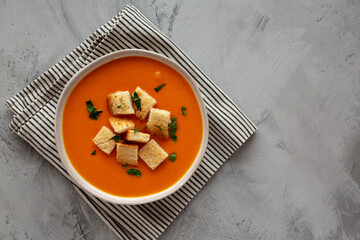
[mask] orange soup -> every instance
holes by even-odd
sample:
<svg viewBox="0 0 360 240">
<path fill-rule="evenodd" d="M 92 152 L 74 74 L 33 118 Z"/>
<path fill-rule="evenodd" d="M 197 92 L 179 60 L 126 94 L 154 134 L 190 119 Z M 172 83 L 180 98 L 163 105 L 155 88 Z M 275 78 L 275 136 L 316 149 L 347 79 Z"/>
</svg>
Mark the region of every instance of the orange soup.
<svg viewBox="0 0 360 240">
<path fill-rule="evenodd" d="M 203 129 L 201 112 L 195 95 L 187 81 L 174 69 L 158 61 L 143 57 L 125 57 L 107 63 L 94 70 L 84 77 L 74 88 L 68 98 L 63 111 L 63 140 L 66 152 L 73 166 L 80 175 L 95 187 L 110 194 L 123 197 L 136 197 L 145 196 L 157 193 L 170 187 L 183 177 L 193 163 L 199 151 L 201 145 Z M 124 167 L 116 161 L 116 146 L 110 155 L 105 154 L 92 141 L 103 125 L 113 130 L 109 123 L 110 115 L 107 102 L 107 95 L 117 91 L 128 91 L 132 94 L 138 85 L 155 99 L 158 103 L 153 107 L 170 111 L 172 118 L 177 116 L 177 141 L 174 142 L 170 139 L 165 139 L 151 134 L 151 139 L 155 140 L 168 154 L 176 153 L 176 159 L 173 163 L 167 157 L 155 170 L 151 170 L 141 158 L 138 159 L 138 167 L 129 166 Z M 90 118 L 85 102 L 90 100 L 97 109 L 103 111 L 96 120 Z M 136 128 L 141 128 L 140 132 L 148 133 L 145 127 L 148 117 L 142 121 L 134 115 L 125 116 L 133 120 Z M 141 177 L 127 174 L 128 168 L 135 168 L 141 171 Z M 166 85 L 156 93 L 155 88 L 165 83 Z M 182 115 L 182 106 L 187 108 L 186 115 Z M 136 144 L 141 148 L 144 144 Z M 95 149 L 97 154 L 92 155 Z"/>
</svg>

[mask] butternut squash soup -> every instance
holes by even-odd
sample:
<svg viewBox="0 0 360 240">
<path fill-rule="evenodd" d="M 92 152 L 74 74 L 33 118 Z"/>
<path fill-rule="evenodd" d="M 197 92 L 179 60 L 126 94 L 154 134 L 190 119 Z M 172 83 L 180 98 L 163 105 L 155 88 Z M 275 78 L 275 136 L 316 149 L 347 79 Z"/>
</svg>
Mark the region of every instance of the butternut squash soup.
<svg viewBox="0 0 360 240">
<path fill-rule="evenodd" d="M 75 86 L 67 99 L 63 112 L 62 125 L 63 141 L 66 153 L 71 163 L 78 173 L 88 182 L 97 188 L 112 195 L 124 197 L 139 197 L 151 195 L 162 191 L 170 187 L 182 178 L 192 165 L 201 147 L 203 128 L 201 111 L 195 95 L 187 81 L 174 69 L 154 59 L 143 57 L 124 57 L 109 62 L 97 68 L 88 74 Z"/>
</svg>

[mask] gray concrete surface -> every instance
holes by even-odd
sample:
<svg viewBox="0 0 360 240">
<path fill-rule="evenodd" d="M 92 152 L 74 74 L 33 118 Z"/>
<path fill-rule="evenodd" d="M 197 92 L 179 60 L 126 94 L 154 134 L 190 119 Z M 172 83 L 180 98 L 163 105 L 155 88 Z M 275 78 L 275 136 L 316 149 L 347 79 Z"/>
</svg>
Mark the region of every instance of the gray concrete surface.
<svg viewBox="0 0 360 240">
<path fill-rule="evenodd" d="M 86 1 L 55 1 L 1 0 L 0 5 L 0 102 L 3 102 L 59 60 L 99 26 L 112 17 L 128 3 L 134 4 L 181 47 L 243 110 L 259 127 L 258 133 L 225 164 L 163 235 L 160 239 L 360 239 L 360 149 L 360 2 L 340 0 L 290 0 L 218 1 L 214 0 L 192 1 Z M 12 114 L 2 105 L 0 111 L 0 239 L 116 239 L 115 235 L 108 229 L 75 192 L 69 183 L 35 151 L 8 129 Z"/>
</svg>

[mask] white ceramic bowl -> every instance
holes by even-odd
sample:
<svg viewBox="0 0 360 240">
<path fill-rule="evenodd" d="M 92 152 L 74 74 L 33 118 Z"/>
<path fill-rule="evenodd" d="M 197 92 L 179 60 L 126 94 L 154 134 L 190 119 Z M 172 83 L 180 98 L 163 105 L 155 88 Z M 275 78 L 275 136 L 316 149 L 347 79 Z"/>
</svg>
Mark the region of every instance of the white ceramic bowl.
<svg viewBox="0 0 360 240">
<path fill-rule="evenodd" d="M 78 72 L 68 83 L 65 87 L 59 99 L 56 111 L 55 124 L 55 136 L 58 153 L 63 165 L 79 187 L 91 194 L 106 201 L 118 204 L 125 204 L 129 205 L 142 204 L 158 200 L 163 198 L 173 193 L 186 183 L 198 167 L 204 155 L 208 140 L 208 120 L 205 105 L 200 93 L 194 80 L 190 76 L 182 67 L 172 60 L 162 55 L 156 53 L 143 50 L 138 50 L 133 49 L 114 52 L 99 58 Z M 165 190 L 151 195 L 139 197 L 124 197 L 112 195 L 97 188 L 85 180 L 75 169 L 71 163 L 66 153 L 64 146 L 62 134 L 62 123 L 63 111 L 66 101 L 72 90 L 81 79 L 95 69 L 104 64 L 113 60 L 130 56 L 141 56 L 157 60 L 171 67 L 181 74 L 188 82 L 196 96 L 202 114 L 203 130 L 202 141 L 200 149 L 194 162 L 184 176 L 172 186 Z"/>
</svg>

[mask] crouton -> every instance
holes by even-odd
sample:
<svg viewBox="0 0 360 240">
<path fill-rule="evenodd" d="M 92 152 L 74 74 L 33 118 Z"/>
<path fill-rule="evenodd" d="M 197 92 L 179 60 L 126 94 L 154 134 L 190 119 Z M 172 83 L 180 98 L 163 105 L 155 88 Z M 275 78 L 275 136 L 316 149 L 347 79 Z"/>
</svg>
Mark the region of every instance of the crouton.
<svg viewBox="0 0 360 240">
<path fill-rule="evenodd" d="M 145 119 L 148 114 L 150 110 L 157 102 L 154 98 L 150 96 L 147 92 L 143 90 L 139 87 L 138 86 L 135 90 L 141 100 L 141 111 L 137 108 L 135 104 L 132 106 L 134 107 L 136 116 L 141 119 Z"/>
<path fill-rule="evenodd" d="M 170 112 L 169 111 L 153 108 L 150 111 L 149 120 L 148 118 L 147 126 L 150 132 L 156 135 L 161 137 L 168 138 L 169 136 L 168 130 L 168 126 L 171 122 L 170 116 Z"/>
<path fill-rule="evenodd" d="M 127 131 L 128 130 L 134 129 L 135 125 L 133 121 L 129 119 L 113 117 L 110 117 L 109 120 L 110 124 L 116 133 L 122 133 Z"/>
<path fill-rule="evenodd" d="M 116 161 L 121 164 L 124 165 L 124 164 L 135 165 L 137 166 L 138 164 L 138 146 L 136 145 L 128 145 L 120 143 L 117 143 L 116 154 Z"/>
<path fill-rule="evenodd" d="M 131 99 L 129 91 L 118 91 L 107 95 L 108 100 L 108 104 L 109 110 L 112 115 L 133 114 L 135 113 L 135 112 L 133 108 Z"/>
<path fill-rule="evenodd" d="M 144 146 L 139 150 L 139 155 L 142 160 L 153 170 L 159 166 L 168 156 L 168 155 L 154 139 L 152 139 Z"/>
<path fill-rule="evenodd" d="M 110 140 L 115 134 L 108 128 L 104 126 L 103 126 L 92 141 L 105 153 L 109 155 L 111 153 L 115 146 L 115 141 Z"/>
<path fill-rule="evenodd" d="M 136 134 L 134 130 L 128 130 L 126 134 L 125 138 L 127 141 L 131 141 L 143 143 L 147 143 L 150 139 L 150 135 L 145 133 L 140 132 L 136 132 Z"/>
</svg>

